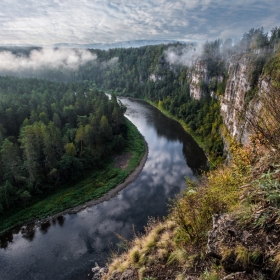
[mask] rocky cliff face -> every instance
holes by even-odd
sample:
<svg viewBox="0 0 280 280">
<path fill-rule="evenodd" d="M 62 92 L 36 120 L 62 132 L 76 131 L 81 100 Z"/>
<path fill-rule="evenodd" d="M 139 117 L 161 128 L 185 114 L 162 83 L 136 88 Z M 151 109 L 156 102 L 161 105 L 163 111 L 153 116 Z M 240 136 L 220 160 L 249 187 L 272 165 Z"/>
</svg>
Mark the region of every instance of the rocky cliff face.
<svg viewBox="0 0 280 280">
<path fill-rule="evenodd" d="M 246 142 L 248 138 L 248 133 L 246 129 L 245 110 L 245 97 L 246 93 L 250 88 L 248 73 L 249 61 L 251 60 L 245 56 L 240 58 L 234 57 L 231 60 L 229 64 L 228 73 L 229 77 L 227 82 L 226 89 L 224 95 L 221 99 L 221 113 L 223 117 L 224 123 L 228 130 L 231 136 L 235 138 L 236 141 Z"/>
<path fill-rule="evenodd" d="M 260 110 L 261 106 L 256 97 L 265 94 L 269 89 L 270 81 L 266 78 L 259 78 L 255 98 L 251 98 L 251 101 L 246 100 L 246 95 L 251 88 L 249 75 L 251 58 L 249 55 L 239 55 L 231 58 L 228 69 L 228 78 L 224 95 L 220 98 L 221 104 L 221 113 L 225 125 L 230 135 L 238 142 L 244 144 L 248 143 L 250 132 L 251 134 L 250 123 L 248 120 L 252 118 L 251 114 L 256 113 Z"/>
<path fill-rule="evenodd" d="M 247 124 L 246 121 L 245 95 L 250 89 L 250 84 L 248 74 L 249 70 L 250 58 L 249 56 L 242 56 L 238 56 L 232 57 L 228 64 L 229 65 L 227 70 L 228 74 L 228 79 L 224 95 L 220 98 L 221 104 L 221 113 L 226 127 L 230 135 L 237 141 L 246 142 L 248 138 Z M 205 93 L 203 91 L 203 83 L 209 86 L 211 79 L 209 76 L 208 67 L 208 60 L 199 60 L 194 64 L 194 68 L 190 75 L 190 94 L 193 99 L 200 100 Z M 216 81 L 221 81 L 221 77 L 216 77 Z M 265 88 L 264 84 L 262 87 Z"/>
<path fill-rule="evenodd" d="M 204 93 L 203 91 L 202 84 L 205 83 L 207 84 L 209 80 L 207 65 L 207 61 L 203 60 L 198 60 L 194 65 L 194 69 L 191 73 L 190 82 L 190 96 L 195 99 L 200 100 Z"/>
</svg>

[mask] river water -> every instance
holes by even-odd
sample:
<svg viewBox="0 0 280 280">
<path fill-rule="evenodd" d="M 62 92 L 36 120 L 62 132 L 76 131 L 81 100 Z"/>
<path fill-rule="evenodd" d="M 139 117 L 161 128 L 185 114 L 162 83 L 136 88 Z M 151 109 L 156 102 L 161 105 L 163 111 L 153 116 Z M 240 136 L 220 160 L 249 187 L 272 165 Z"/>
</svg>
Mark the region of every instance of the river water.
<svg viewBox="0 0 280 280">
<path fill-rule="evenodd" d="M 96 261 L 100 265 L 104 265 L 109 256 L 121 246 L 121 241 L 116 235 L 120 235 L 130 240 L 135 232 L 142 232 L 147 222 L 149 217 L 161 217 L 167 214 L 169 199 L 173 197 L 186 187 L 185 176 L 195 179 L 198 171 L 206 165 L 206 157 L 196 143 L 182 128 L 180 124 L 164 116 L 159 110 L 144 102 L 122 98 L 121 100 L 127 107 L 126 116 L 136 125 L 148 144 L 149 154 L 145 166 L 135 181 L 124 189 L 115 197 L 110 200 L 88 208 L 76 214 L 67 214 L 41 226 L 32 227 L 27 230 L 23 228 L 8 234 L 5 243 L 2 239 L 0 254 L 0 280 L 49 279 L 90 279 L 91 269 Z"/>
</svg>

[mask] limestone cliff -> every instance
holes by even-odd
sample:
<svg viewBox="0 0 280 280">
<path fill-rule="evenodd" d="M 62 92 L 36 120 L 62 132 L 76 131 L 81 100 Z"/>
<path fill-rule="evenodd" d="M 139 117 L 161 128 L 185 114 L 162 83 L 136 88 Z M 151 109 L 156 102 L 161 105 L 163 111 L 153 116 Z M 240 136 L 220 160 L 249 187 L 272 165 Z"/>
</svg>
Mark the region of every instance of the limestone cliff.
<svg viewBox="0 0 280 280">
<path fill-rule="evenodd" d="M 223 117 L 224 123 L 231 136 L 235 138 L 235 140 L 243 142 L 247 141 L 248 134 L 245 128 L 246 126 L 246 122 L 244 117 L 245 111 L 245 97 L 246 93 L 250 89 L 250 85 L 248 75 L 248 70 L 250 58 L 246 56 L 240 57 L 233 57 L 229 64 L 228 73 L 229 77 L 226 85 L 226 89 L 223 97 L 221 97 L 221 113 Z"/>
<path fill-rule="evenodd" d="M 209 80 L 208 69 L 206 60 L 197 60 L 192 71 L 191 70 L 190 81 L 190 96 L 195 99 L 199 100 L 204 94 L 203 88 L 202 85 L 203 83 L 208 84 Z"/>
<path fill-rule="evenodd" d="M 250 126 L 250 121 L 252 118 L 252 113 L 257 115 L 260 110 L 261 106 L 258 100 L 258 97 L 264 95 L 269 91 L 270 83 L 269 77 L 262 77 L 261 75 L 253 85 L 252 78 L 253 57 L 249 54 L 245 54 L 243 55 L 237 55 L 232 57 L 229 62 L 228 73 L 228 78 L 224 95 L 220 98 L 221 104 L 221 113 L 225 126 L 232 137 L 238 142 L 244 144 L 248 143 L 248 137 L 251 133 Z M 254 93 L 252 93 L 254 87 Z"/>
</svg>

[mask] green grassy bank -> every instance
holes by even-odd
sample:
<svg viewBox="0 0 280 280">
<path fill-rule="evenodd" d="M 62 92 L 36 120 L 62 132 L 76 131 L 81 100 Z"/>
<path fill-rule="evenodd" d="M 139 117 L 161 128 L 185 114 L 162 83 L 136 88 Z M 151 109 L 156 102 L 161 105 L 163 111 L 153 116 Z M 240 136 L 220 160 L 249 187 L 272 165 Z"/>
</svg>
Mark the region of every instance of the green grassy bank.
<svg viewBox="0 0 280 280">
<path fill-rule="evenodd" d="M 123 169 L 114 167 L 114 162 L 112 158 L 103 163 L 102 168 L 85 172 L 82 178 L 78 179 L 74 182 L 59 186 L 48 196 L 36 201 L 31 205 L 23 209 L 14 208 L 13 210 L 6 212 L 0 216 L 0 234 L 14 227 L 39 219 L 43 219 L 47 217 L 82 204 L 93 199 L 97 199 L 101 197 L 126 179 L 135 169 L 138 166 L 146 151 L 144 139 L 136 127 L 131 122 L 127 120 L 128 131 L 127 144 L 127 149 L 123 152 L 129 152 L 131 155 L 127 168 Z"/>
</svg>

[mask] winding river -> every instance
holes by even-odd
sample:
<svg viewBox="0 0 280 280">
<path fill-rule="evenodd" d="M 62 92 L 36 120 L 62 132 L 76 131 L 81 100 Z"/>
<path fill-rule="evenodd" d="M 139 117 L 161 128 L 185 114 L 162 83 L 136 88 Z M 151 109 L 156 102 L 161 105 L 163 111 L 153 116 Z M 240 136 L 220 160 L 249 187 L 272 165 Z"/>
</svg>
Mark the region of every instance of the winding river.
<svg viewBox="0 0 280 280">
<path fill-rule="evenodd" d="M 203 152 L 196 143 L 183 129 L 180 124 L 164 116 L 159 110 L 144 102 L 122 98 L 121 100 L 127 107 L 126 115 L 137 127 L 148 143 L 149 151 L 146 163 L 136 180 L 111 199 L 102 203 L 85 209 L 76 214 L 68 214 L 59 217 L 51 222 L 27 230 L 23 228 L 17 231 L 11 232 L 6 236 L 6 240 L 1 242 L 0 257 L 0 280 L 35 279 L 91 279 L 91 269 L 96 261 L 100 265 L 104 265 L 111 253 L 119 248 L 121 242 L 117 234 L 129 239 L 133 238 L 134 232 L 142 232 L 147 222 L 149 217 L 162 217 L 168 213 L 168 201 L 186 187 L 185 176 L 195 179 L 195 175 L 206 163 L 206 158 Z"/>
</svg>

